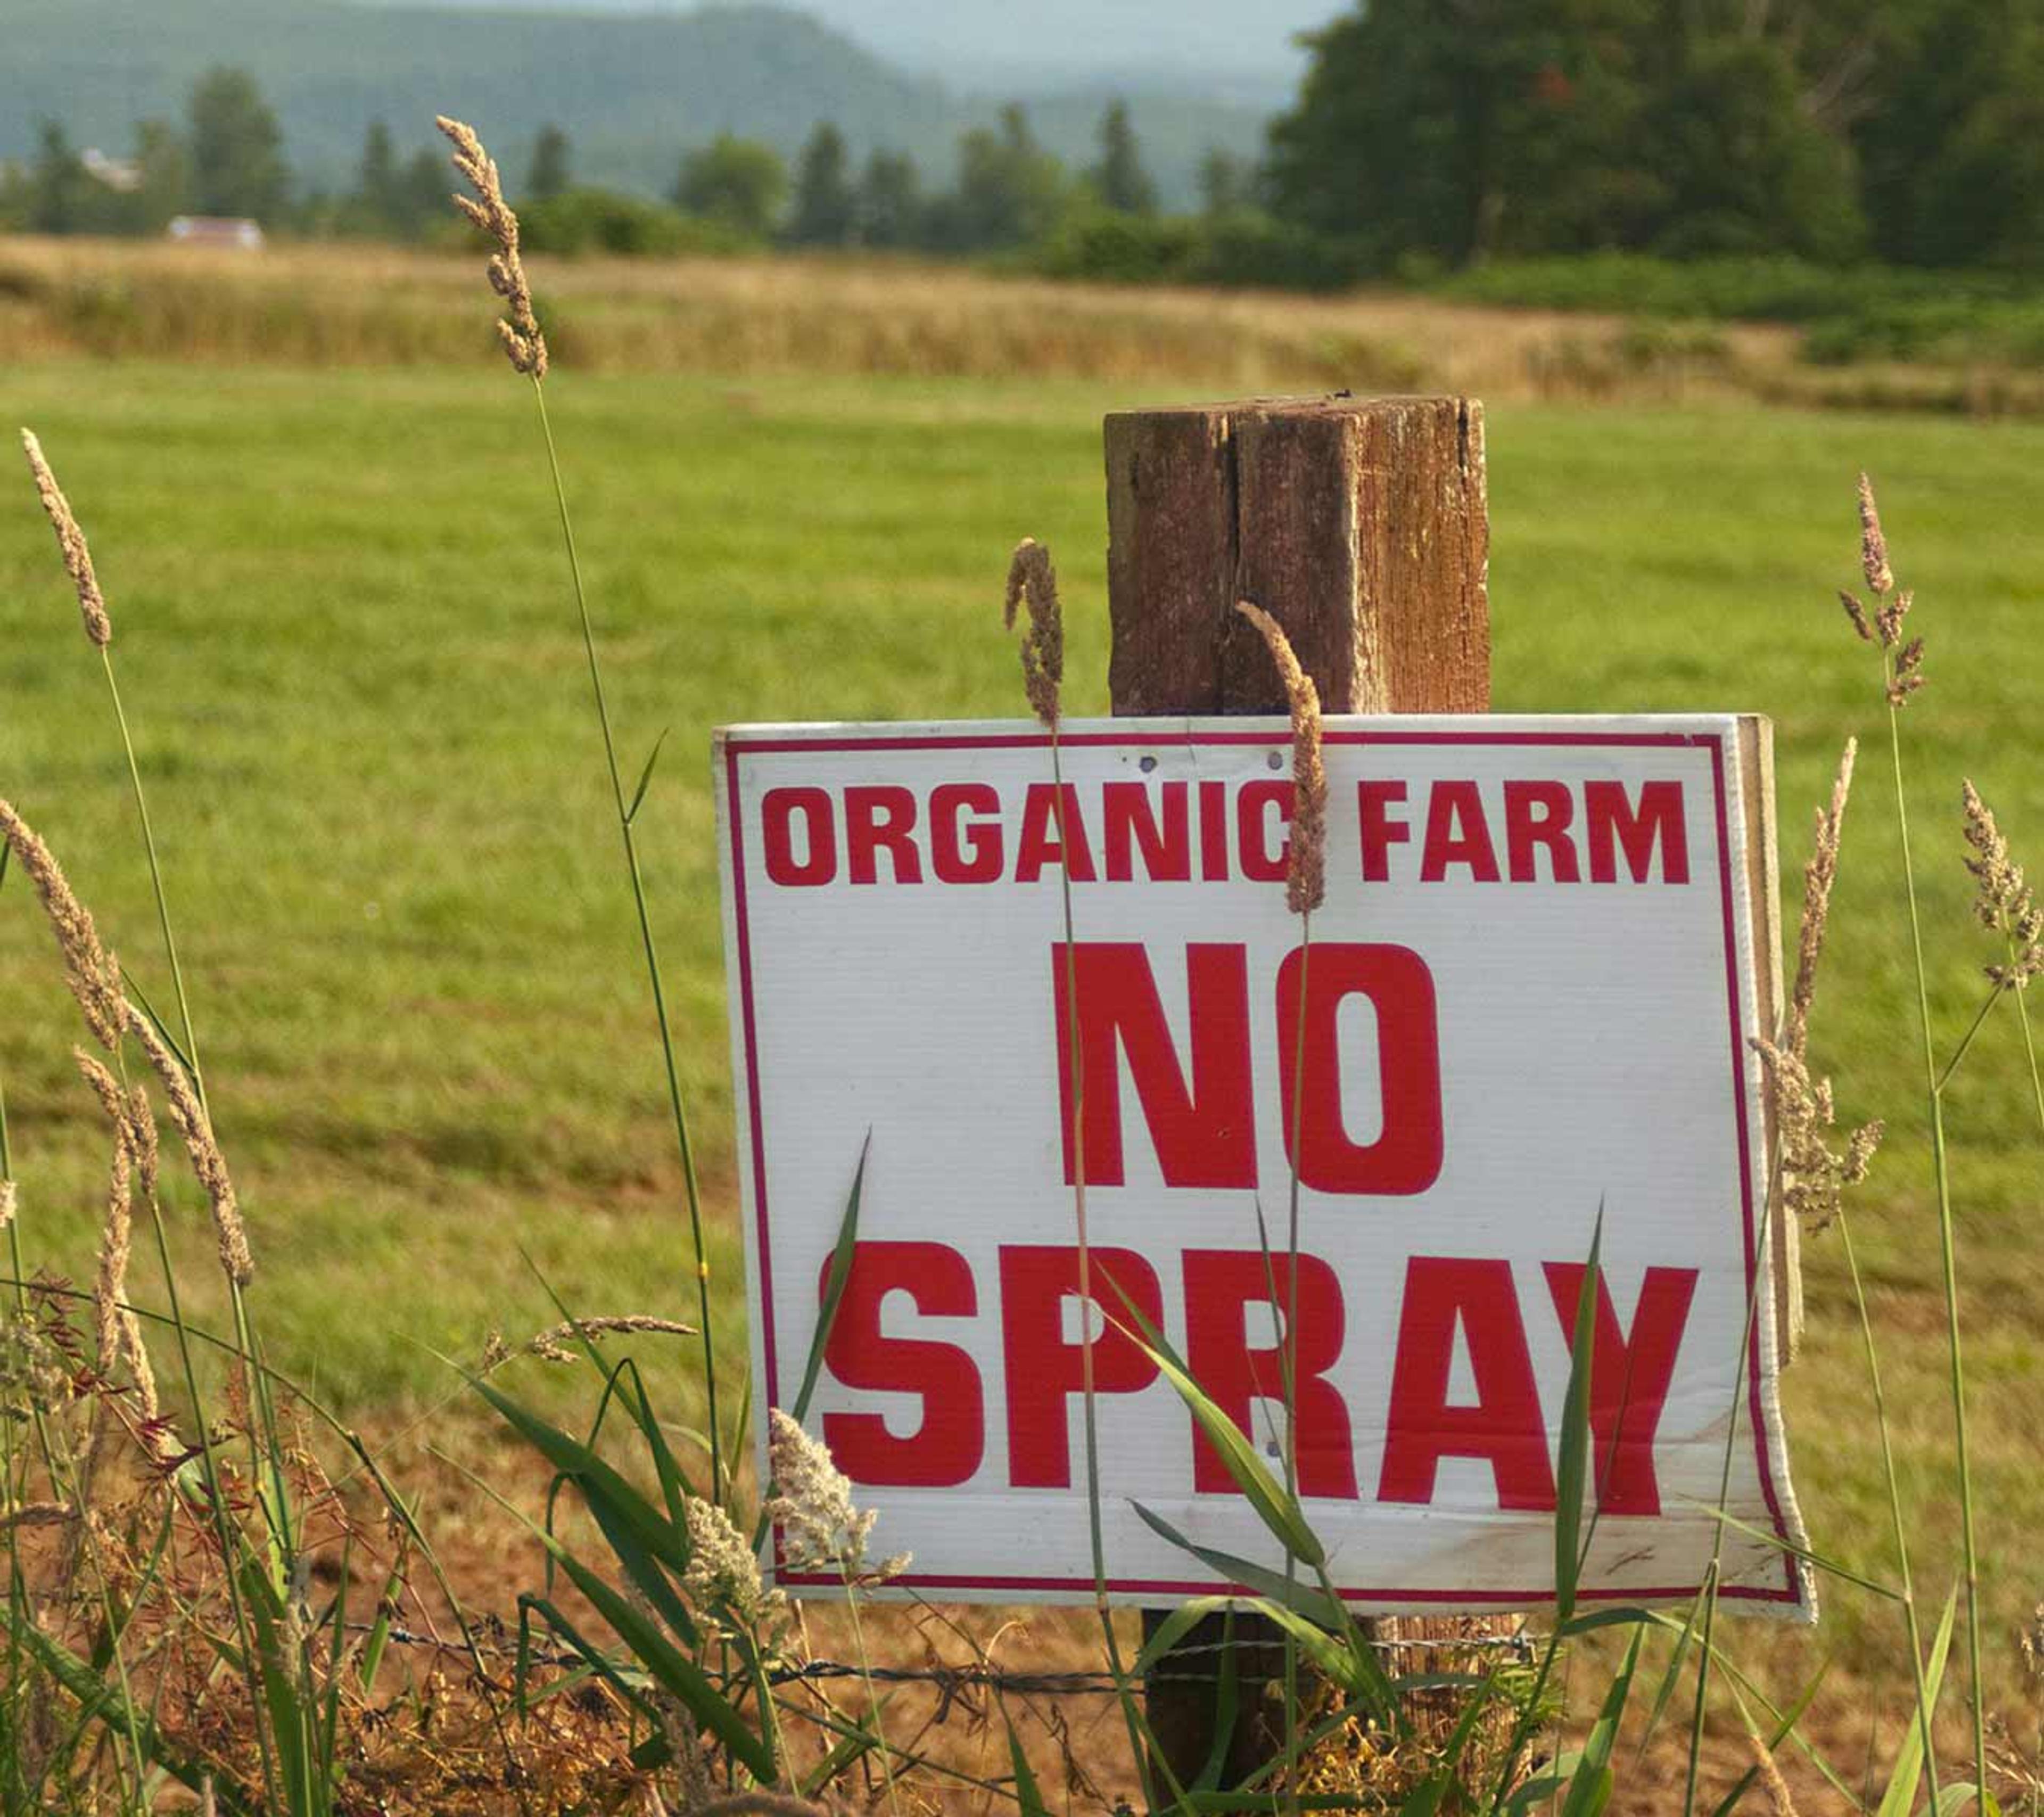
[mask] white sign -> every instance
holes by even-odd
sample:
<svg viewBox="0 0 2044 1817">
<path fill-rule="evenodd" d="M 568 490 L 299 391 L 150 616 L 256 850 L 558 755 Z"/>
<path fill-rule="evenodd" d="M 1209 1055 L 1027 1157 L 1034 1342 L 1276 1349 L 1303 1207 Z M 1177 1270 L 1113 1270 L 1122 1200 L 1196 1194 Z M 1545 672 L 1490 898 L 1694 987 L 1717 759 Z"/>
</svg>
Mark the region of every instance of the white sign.
<svg viewBox="0 0 2044 1817">
<path fill-rule="evenodd" d="M 1299 1133 L 1297 1466 L 1306 1513 L 1354 1605 L 1377 1611 L 1524 1608 L 1553 1600 L 1556 1452 L 1578 1290 L 1601 1206 L 1603 1273 L 1592 1397 L 1600 1508 L 1581 1592 L 1586 1600 L 1666 1601 L 1692 1596 L 1716 1548 L 1727 1600 L 1807 1616 L 1812 1592 L 1790 1555 L 1709 1512 L 1800 1544 L 1779 1414 L 1758 1080 L 1746 1039 L 1758 1030 L 1739 722 L 1732 718 L 1330 719 L 1327 892 L 1307 932 L 1285 907 L 1289 731 L 1274 719 L 1068 722 L 1057 754 L 1035 724 L 738 727 L 720 735 L 717 772 L 755 1367 L 763 1404 L 790 1405 L 801 1385 L 849 1190 L 870 1136 L 857 1248 L 808 1418 L 878 1517 L 877 1550 L 914 1554 L 904 1585 L 933 1599 L 1085 1600 L 1093 1591 L 1080 1389 L 1083 1339 L 1072 1174 L 1082 1153 L 1092 1267 L 1143 1310 L 1212 1396 L 1275 1458 L 1293 1114 Z M 1107 1577 L 1117 1600 L 1157 1604 L 1216 1589 L 1213 1577 L 1139 1517 L 1139 1502 L 1201 1545 L 1280 1568 L 1283 1558 L 1097 1277 L 1093 1328 Z"/>
</svg>

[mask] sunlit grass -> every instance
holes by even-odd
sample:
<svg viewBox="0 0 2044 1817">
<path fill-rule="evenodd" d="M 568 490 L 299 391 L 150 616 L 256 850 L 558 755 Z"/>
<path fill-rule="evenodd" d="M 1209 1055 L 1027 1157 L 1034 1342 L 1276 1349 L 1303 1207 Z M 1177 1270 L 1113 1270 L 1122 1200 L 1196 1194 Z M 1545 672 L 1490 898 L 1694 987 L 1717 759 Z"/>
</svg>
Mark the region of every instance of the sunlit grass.
<svg viewBox="0 0 2044 1817">
<path fill-rule="evenodd" d="M 39 428 L 90 532 L 121 636 L 121 663 L 225 1143 L 236 1164 L 262 1270 L 251 1293 L 274 1358 L 363 1416 L 452 1390 L 439 1358 L 553 1322 L 540 1275 L 584 1311 L 670 1310 L 692 1293 L 666 1104 L 571 617 L 564 616 L 546 471 L 500 372 L 230 371 L 63 364 L 10 373 L 6 413 Z M 1056 549 L 1070 614 L 1069 712 L 1105 709 L 1100 413 L 1145 395 L 1098 386 L 888 380 L 591 378 L 563 370 L 551 398 L 627 753 L 672 730 L 640 832 L 713 1202 L 728 1207 L 730 1110 L 706 747 L 713 724 L 747 718 L 958 716 L 1022 712 L 997 601 L 1005 552 L 1026 532 Z M 1869 464 L 1918 596 L 1931 686 L 1910 708 L 1934 1023 L 1956 1039 L 1991 952 L 1967 920 L 1956 807 L 1962 772 L 1988 793 L 2020 856 L 2044 865 L 2044 778 L 2032 759 L 2042 684 L 2031 659 L 2044 542 L 2027 476 L 2044 469 L 2044 429 L 1924 420 L 1511 406 L 1491 415 L 1496 705 L 1531 710 L 1756 709 L 1777 718 L 1787 879 L 1846 734 L 1875 729 L 1863 662 L 1830 592 L 1854 576 L 1853 471 Z M 1942 1583 L 1950 1530 L 1932 1215 L 1913 1080 L 1909 957 L 1896 935 L 1896 867 L 1876 770 L 1853 805 L 1812 1057 L 1837 1075 L 1842 1120 L 1888 1116 L 1892 1139 L 1857 1224 L 1930 1585 Z M 1947 1105 L 1974 1409 L 1990 1673 L 2011 1669 L 2014 1624 L 2036 1599 L 2029 1538 L 2044 1516 L 2027 1399 L 2044 1371 L 2044 1266 L 2027 1076 L 2012 1017 L 1991 1028 Z M 153 909 L 97 676 L 25 480 L 0 513 L 0 786 L 37 820 L 154 996 Z M 0 915 L 0 1040 L 30 1254 L 85 1276 L 103 1155 L 69 1069 L 67 1009 L 42 930 L 17 906 Z M 1810 1335 L 1785 1385 L 1799 1483 L 1823 1547 L 1863 1565 L 1880 1558 L 1885 1502 L 1839 1258 L 1823 1237 L 1809 1243 Z M 196 1257 L 210 1240 L 188 1189 L 179 1218 Z M 727 1223 L 717 1275 L 730 1295 L 741 1277 Z"/>
</svg>

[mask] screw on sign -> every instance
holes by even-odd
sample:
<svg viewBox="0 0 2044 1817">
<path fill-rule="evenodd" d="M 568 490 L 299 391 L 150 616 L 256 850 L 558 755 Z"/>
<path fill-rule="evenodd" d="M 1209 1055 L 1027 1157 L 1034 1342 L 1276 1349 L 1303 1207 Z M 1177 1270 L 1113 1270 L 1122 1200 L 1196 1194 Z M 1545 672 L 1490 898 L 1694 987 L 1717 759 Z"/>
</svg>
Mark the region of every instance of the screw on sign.
<svg viewBox="0 0 2044 1817">
<path fill-rule="evenodd" d="M 1116 701 L 1166 707 L 1136 660 L 1147 640 L 1189 711 L 1267 709 L 1272 670 L 1235 647 L 1234 588 L 1251 570 L 1335 707 L 1462 709 L 1441 716 L 1327 720 L 1326 893 L 1306 927 L 1287 907 L 1289 724 L 1265 717 L 1135 716 L 1060 726 L 1023 724 L 732 728 L 719 737 L 720 812 L 756 1369 L 778 1404 L 809 1358 L 848 1185 L 871 1131 L 856 1248 L 828 1337 L 814 1406 L 834 1454 L 914 1563 L 901 1590 L 940 1599 L 1085 1600 L 1094 1588 L 1080 1418 L 1087 1365 L 1094 1389 L 1108 1593 L 1127 1604 L 1163 1606 L 1225 1587 L 1137 1512 L 1137 1504 L 1202 1547 L 1282 1570 L 1279 1549 L 1138 1333 L 1158 1332 L 1223 1411 L 1261 1444 L 1283 1431 L 1284 1322 L 1296 1307 L 1292 1433 L 1299 1491 L 1334 1584 L 1360 1612 L 1434 1617 L 1523 1610 L 1553 1601 L 1556 1443 L 1591 1233 L 1604 1206 L 1589 1408 L 1600 1514 L 1578 1593 L 1585 1602 L 1686 1599 L 1717 1556 L 1727 1604 L 1807 1615 L 1809 1585 L 1778 1542 L 1800 1542 L 1774 1385 L 1788 1326 L 1746 1316 L 1756 1294 L 1785 1305 L 1793 1261 L 1767 1242 L 1765 1114 L 1746 1044 L 1773 1014 L 1765 728 L 1735 716 L 1483 717 L 1481 418 L 1471 407 L 1420 402 L 1140 418 L 1109 430 Z M 1162 1744 L 1207 1754 L 1212 1696 L 1176 1683 L 1151 1691 Z M 1172 517 L 1233 505 L 1202 602 Z M 1266 1247 L 1262 1212 L 1297 1180 L 1300 1242 Z M 1081 1297 L 1074 1187 L 1089 1202 L 1091 1300 Z M 1715 1519 L 1732 1412 L 1739 1423 L 1727 1508 L 1751 1533 Z M 1159 597 L 1175 617 L 1168 638 L 1143 617 Z"/>
</svg>

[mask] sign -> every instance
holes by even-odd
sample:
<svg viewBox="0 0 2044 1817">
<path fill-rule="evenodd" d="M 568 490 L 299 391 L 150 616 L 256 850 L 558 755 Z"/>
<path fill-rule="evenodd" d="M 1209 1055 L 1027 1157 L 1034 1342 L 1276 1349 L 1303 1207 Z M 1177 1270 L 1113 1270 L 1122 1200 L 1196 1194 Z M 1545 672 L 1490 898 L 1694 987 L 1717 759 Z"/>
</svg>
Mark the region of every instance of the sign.
<svg viewBox="0 0 2044 1817">
<path fill-rule="evenodd" d="M 1278 1567 L 1279 1551 L 1097 1277 L 1103 1316 L 1078 1301 L 1074 1176 L 1083 1170 L 1093 1267 L 1135 1304 L 1277 1466 L 1280 1317 L 1297 1291 L 1298 1466 L 1304 1506 L 1345 1595 L 1373 1611 L 1529 1608 L 1553 1600 L 1556 1453 L 1577 1294 L 1601 1207 L 1604 1221 L 1592 1403 L 1599 1513 L 1583 1581 L 1585 1600 L 1666 1601 L 1692 1596 L 1718 1546 L 1727 1601 L 1808 1616 L 1812 1590 L 1788 1553 L 1715 1518 L 1731 1439 L 1727 1512 L 1749 1527 L 1801 1543 L 1781 1431 L 1759 1081 L 1747 1039 L 1762 1028 L 1747 849 L 1758 785 L 1736 718 L 1489 717 L 1328 720 L 1327 895 L 1306 929 L 1285 908 L 1289 728 L 1262 719 L 1068 721 L 1057 750 L 1033 723 L 735 727 L 717 743 L 724 895 L 756 1391 L 774 1406 L 796 1396 L 817 1331 L 821 1292 L 863 1149 L 867 1153 L 857 1248 L 808 1418 L 878 1517 L 876 1550 L 914 1554 L 902 1586 L 937 1600 L 1085 1600 L 1093 1591 L 1080 1392 L 1085 1316 L 1092 1317 L 1107 1577 L 1117 1600 L 1162 1604 L 1219 1585 L 1136 1513 L 1139 1502 L 1201 1545 Z M 1285 1242 L 1296 1119 L 1301 1213 L 1296 1284 Z M 840 1586 L 782 1569 L 785 1588 Z"/>
</svg>

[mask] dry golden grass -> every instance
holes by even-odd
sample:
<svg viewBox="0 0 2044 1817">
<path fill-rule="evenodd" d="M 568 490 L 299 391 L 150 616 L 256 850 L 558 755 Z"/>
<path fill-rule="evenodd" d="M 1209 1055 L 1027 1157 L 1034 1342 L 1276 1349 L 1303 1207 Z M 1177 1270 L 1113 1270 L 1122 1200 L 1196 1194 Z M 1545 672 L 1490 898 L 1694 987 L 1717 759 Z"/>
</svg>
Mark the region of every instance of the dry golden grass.
<svg viewBox="0 0 2044 1817">
<path fill-rule="evenodd" d="M 1739 326 L 1677 338 L 1645 332 L 1617 317 L 1503 309 L 1389 293 L 1324 298 L 1058 282 L 905 259 L 792 257 L 532 261 L 538 303 L 557 355 L 583 371 L 864 374 L 998 378 L 1030 375 L 1197 385 L 1227 390 L 1439 388 L 1478 391 L 1492 398 L 1627 396 L 1665 399 L 1789 384 L 1796 338 L 1788 330 Z M 474 359 L 490 342 L 474 308 L 472 257 L 371 246 L 303 244 L 250 255 L 149 243 L 12 239 L 0 242 L 0 359 L 83 355 L 311 364 L 409 364 Z"/>
</svg>

